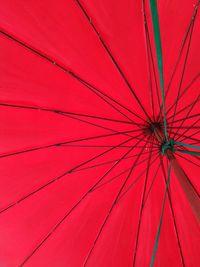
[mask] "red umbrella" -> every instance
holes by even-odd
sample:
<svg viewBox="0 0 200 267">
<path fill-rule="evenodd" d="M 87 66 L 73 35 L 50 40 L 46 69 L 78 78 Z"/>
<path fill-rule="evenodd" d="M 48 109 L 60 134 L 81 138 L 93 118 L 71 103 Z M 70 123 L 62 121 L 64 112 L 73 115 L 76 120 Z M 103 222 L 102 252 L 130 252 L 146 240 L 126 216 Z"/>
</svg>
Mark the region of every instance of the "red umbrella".
<svg viewBox="0 0 200 267">
<path fill-rule="evenodd" d="M 200 238 L 199 231 L 200 207 L 199 196 L 200 124 L 199 33 L 200 26 L 199 1 L 193 0 L 176 1 L 136 0 L 99 0 L 17 1 L 7 0 L 1 2 L 0 25 L 1 39 L 0 70 L 1 84 L 0 107 L 1 138 L 0 155 L 1 166 L 0 193 L 0 266 L 57 266 L 78 267 L 181 266 L 196 267 L 200 264 L 199 245 Z"/>
</svg>

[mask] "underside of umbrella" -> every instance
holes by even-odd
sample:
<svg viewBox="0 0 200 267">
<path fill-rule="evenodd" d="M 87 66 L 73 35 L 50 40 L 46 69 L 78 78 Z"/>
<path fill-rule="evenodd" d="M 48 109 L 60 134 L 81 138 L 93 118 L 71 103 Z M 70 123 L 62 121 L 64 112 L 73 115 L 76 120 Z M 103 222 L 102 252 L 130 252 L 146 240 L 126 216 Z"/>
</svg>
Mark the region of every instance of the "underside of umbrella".
<svg viewBox="0 0 200 267">
<path fill-rule="evenodd" d="M 200 185 L 200 41 L 200 18 L 199 9 L 200 1 L 194 0 L 173 1 L 139 0 L 56 0 L 17 0 L 0 0 L 1 11 L 0 16 L 0 126 L 0 266 L 5 267 L 27 266 L 42 267 L 122 267 L 171 266 L 196 267 L 200 265 L 200 203 L 199 199 Z"/>
</svg>

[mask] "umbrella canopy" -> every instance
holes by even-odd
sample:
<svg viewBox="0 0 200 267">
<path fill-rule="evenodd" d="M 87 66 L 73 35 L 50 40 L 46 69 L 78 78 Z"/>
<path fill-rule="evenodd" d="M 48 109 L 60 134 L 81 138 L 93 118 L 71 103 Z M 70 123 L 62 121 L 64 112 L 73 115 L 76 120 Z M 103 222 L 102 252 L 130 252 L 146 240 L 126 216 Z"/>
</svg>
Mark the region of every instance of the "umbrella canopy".
<svg viewBox="0 0 200 267">
<path fill-rule="evenodd" d="M 0 78 L 1 82 L 0 97 L 0 163 L 0 266 L 5 267 L 28 266 L 106 267 L 157 266 L 198 266 L 200 262 L 199 248 L 200 234 L 199 230 L 200 210 L 199 198 L 200 148 L 200 89 L 199 69 L 200 63 L 200 26 L 199 1 L 193 0 L 174 1 L 136 0 L 97 0 L 93 1 L 79 0 L 31 0 L 1 1 L 0 24 Z"/>
</svg>

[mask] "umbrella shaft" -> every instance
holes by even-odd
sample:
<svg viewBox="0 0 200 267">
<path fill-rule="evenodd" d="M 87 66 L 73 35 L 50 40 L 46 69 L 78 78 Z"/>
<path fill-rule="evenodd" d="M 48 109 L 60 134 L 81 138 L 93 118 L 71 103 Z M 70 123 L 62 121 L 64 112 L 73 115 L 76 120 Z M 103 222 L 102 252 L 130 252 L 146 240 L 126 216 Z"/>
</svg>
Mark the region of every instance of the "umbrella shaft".
<svg viewBox="0 0 200 267">
<path fill-rule="evenodd" d="M 187 198 L 192 209 L 194 214 L 199 222 L 200 222 L 200 202 L 196 192 L 195 191 L 186 174 L 180 165 L 177 159 L 175 157 L 170 159 L 172 166 L 173 169 L 180 184 Z"/>
<path fill-rule="evenodd" d="M 199 222 L 200 222 L 200 202 L 199 198 L 188 177 L 179 163 L 174 154 L 170 149 L 166 149 L 165 154 L 171 163 L 174 171 L 179 182 L 192 209 L 194 214 Z M 154 131 L 157 141 L 161 144 L 163 143 L 164 137 L 162 133 L 159 129 L 155 129 Z"/>
</svg>

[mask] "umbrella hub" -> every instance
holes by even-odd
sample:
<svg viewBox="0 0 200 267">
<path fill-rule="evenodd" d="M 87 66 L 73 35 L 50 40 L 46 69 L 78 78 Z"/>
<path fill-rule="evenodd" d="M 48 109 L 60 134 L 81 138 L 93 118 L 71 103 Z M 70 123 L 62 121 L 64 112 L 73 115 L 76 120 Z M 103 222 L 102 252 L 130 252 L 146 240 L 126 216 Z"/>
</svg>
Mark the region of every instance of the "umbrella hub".
<svg viewBox="0 0 200 267">
<path fill-rule="evenodd" d="M 162 153 L 168 157 L 168 159 L 173 159 L 174 157 L 174 146 L 175 142 L 174 139 L 165 140 L 167 139 L 165 137 L 163 131 L 162 123 L 158 121 L 154 121 L 154 122 L 149 123 L 145 129 L 145 134 L 148 135 L 152 135 L 153 137 L 158 143 L 159 144 L 161 153 Z"/>
<path fill-rule="evenodd" d="M 167 150 L 172 150 L 170 151 L 174 152 L 174 146 L 175 142 L 174 139 L 171 139 L 168 141 L 163 142 L 162 146 L 161 147 L 161 151 L 164 155 L 165 154 Z"/>
<path fill-rule="evenodd" d="M 175 159 L 174 158 L 174 147 L 175 143 L 174 139 L 171 139 L 167 141 L 165 140 L 163 141 L 161 145 L 160 150 L 164 155 L 166 155 L 169 160 Z"/>
<path fill-rule="evenodd" d="M 148 124 L 144 131 L 145 131 L 145 134 L 150 135 L 154 133 L 155 133 L 155 131 L 161 132 L 162 127 L 161 126 L 161 122 L 155 121 L 157 122 L 152 122 Z"/>
</svg>

